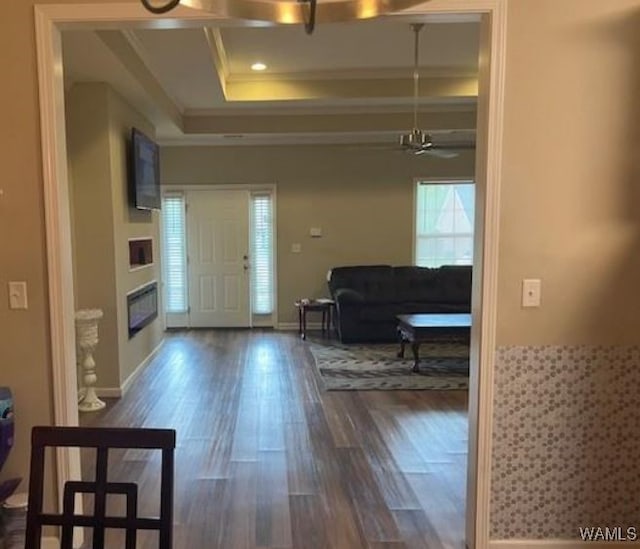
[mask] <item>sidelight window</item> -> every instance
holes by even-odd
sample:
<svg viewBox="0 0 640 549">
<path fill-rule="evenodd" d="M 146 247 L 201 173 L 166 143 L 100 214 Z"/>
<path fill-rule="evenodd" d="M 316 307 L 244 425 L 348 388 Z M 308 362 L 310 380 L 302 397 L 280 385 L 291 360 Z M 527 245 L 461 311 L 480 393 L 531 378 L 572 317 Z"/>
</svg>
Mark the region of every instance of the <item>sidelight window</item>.
<svg viewBox="0 0 640 549">
<path fill-rule="evenodd" d="M 270 193 L 253 193 L 251 197 L 251 223 L 252 267 L 251 271 L 252 281 L 251 285 L 252 291 L 252 314 L 272 314 L 274 309 L 273 298 L 274 294 L 273 257 L 274 242 L 272 197 Z"/>
<path fill-rule="evenodd" d="M 165 313 L 185 313 L 188 309 L 186 273 L 186 242 L 185 233 L 186 229 L 185 216 L 185 198 L 183 194 L 167 194 L 163 196 L 162 210 L 163 244 L 163 260 L 165 291 Z"/>
</svg>

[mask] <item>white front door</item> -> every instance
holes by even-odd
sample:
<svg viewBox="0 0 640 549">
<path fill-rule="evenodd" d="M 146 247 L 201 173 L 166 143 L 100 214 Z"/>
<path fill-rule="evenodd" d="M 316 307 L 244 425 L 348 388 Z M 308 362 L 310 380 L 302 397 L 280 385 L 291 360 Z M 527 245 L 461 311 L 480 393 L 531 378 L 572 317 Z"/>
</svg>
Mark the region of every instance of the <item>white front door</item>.
<svg viewBox="0 0 640 549">
<path fill-rule="evenodd" d="M 190 327 L 250 327 L 250 301 L 249 297 L 250 279 L 248 255 L 249 251 L 249 193 L 245 191 L 207 191 L 188 191 L 187 196 L 188 255 Z"/>
</svg>

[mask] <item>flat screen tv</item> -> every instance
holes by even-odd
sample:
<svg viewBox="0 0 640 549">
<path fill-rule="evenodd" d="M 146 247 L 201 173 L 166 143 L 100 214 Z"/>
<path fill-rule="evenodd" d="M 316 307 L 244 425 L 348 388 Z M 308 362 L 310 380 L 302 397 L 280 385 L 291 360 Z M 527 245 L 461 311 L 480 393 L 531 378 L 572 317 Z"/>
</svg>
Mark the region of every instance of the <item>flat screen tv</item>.
<svg viewBox="0 0 640 549">
<path fill-rule="evenodd" d="M 129 189 L 131 205 L 137 209 L 152 210 L 161 208 L 161 197 L 159 163 L 159 147 L 152 139 L 136 128 L 132 128 L 130 143 L 130 166 Z"/>
</svg>

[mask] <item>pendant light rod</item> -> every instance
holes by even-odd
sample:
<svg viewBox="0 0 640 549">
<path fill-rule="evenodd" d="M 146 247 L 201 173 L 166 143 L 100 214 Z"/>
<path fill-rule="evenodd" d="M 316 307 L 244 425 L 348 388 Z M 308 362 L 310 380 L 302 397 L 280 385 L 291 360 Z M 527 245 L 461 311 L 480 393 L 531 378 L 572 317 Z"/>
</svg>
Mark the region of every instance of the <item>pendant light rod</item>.
<svg viewBox="0 0 640 549">
<path fill-rule="evenodd" d="M 414 131 L 418 131 L 418 109 L 419 87 L 419 34 L 424 25 L 423 23 L 415 23 L 411 25 L 415 33 L 414 48 L 414 58 L 413 81 L 413 95 L 414 99 L 413 104 L 413 127 Z"/>
<path fill-rule="evenodd" d="M 308 17 L 305 18 L 304 23 L 305 31 L 308 35 L 312 34 L 315 28 L 316 12 L 316 0 L 297 0 L 302 4 L 309 7 L 309 12 Z"/>
</svg>

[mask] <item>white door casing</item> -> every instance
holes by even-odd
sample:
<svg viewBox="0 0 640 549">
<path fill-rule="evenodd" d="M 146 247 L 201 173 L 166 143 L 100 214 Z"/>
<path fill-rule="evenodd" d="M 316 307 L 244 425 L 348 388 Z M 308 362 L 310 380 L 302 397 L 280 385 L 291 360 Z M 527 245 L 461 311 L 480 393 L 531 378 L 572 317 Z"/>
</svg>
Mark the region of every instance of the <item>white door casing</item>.
<svg viewBox="0 0 640 549">
<path fill-rule="evenodd" d="M 180 6 L 165 17 L 152 16 L 136 2 L 121 3 L 69 4 L 43 4 L 35 6 L 35 33 L 37 50 L 45 221 L 47 253 L 54 422 L 60 425 L 77 425 L 75 372 L 66 365 L 75 363 L 70 223 L 68 212 L 68 180 L 66 168 L 64 109 L 64 89 L 60 29 L 90 29 L 118 25 L 163 25 L 171 27 L 221 24 L 220 18 Z M 470 395 L 477 410 L 477 423 L 470 424 L 469 483 L 473 485 L 467 500 L 467 525 L 472 534 L 468 536 L 467 547 L 485 549 L 489 546 L 489 519 L 493 386 L 493 363 L 496 339 L 497 288 L 504 93 L 506 54 L 507 0 L 431 0 L 407 12 L 420 16 L 459 14 L 481 14 L 487 25 L 486 49 L 480 59 L 480 75 L 485 84 L 484 115 L 479 117 L 477 157 L 483 177 L 476 180 L 487 185 L 483 196 L 484 230 L 477 232 L 483 253 L 482 266 L 477 269 L 479 277 L 474 276 L 482 308 L 473 321 L 477 336 L 478 348 L 475 380 L 471 380 Z M 60 495 L 66 480 L 79 478 L 79 453 L 56 455 L 57 479 Z"/>
<path fill-rule="evenodd" d="M 192 191 L 187 193 L 187 235 L 189 294 L 189 323 L 191 327 L 249 327 L 250 323 L 249 228 L 249 195 L 247 191 L 209 191 Z"/>
</svg>

